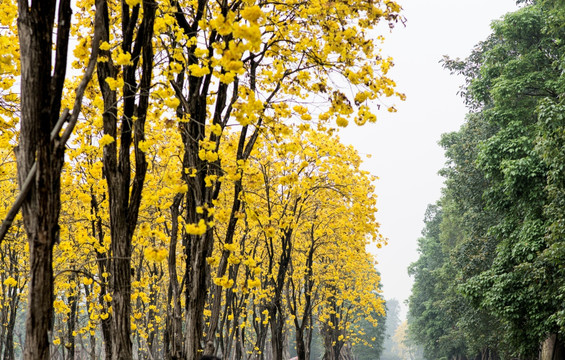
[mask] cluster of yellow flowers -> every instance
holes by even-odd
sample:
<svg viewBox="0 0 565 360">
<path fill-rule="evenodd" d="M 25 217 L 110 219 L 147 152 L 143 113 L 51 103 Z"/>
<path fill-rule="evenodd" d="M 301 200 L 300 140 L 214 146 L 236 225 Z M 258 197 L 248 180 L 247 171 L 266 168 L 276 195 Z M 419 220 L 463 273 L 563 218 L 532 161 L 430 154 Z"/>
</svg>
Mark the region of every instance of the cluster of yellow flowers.
<svg viewBox="0 0 565 360">
<path fill-rule="evenodd" d="M 186 277 L 187 243 L 173 245 L 173 237 L 210 235 L 215 240 L 212 254 L 206 254 L 207 274 L 216 286 L 232 291 L 236 297 L 243 293 L 260 303 L 271 300 L 280 265 L 276 258 L 286 249 L 291 253 L 293 283 L 302 285 L 308 275 L 321 290 L 320 319 L 330 319 L 323 308 L 328 297 L 342 296 L 361 308 L 379 307 L 371 298 L 379 280 L 368 265 L 361 274 L 353 268 L 370 258 L 362 248 L 368 238 L 377 238 L 377 224 L 370 214 L 376 211 L 367 175 L 360 172 L 358 155 L 331 136 L 335 126 L 346 127 L 352 121 L 359 125 L 377 121 L 371 101 L 385 97 L 405 98 L 395 90 L 396 84 L 386 76 L 393 64 L 392 59 L 380 56 L 369 31 L 381 19 L 393 21 L 400 8 L 394 1 L 338 0 L 285 1 L 268 3 L 251 0 L 233 1 L 231 8 L 222 8 L 221 2 L 208 2 L 201 21 L 192 25 L 196 33 L 185 34 L 174 15 L 196 10 L 197 1 L 180 1 L 175 8 L 160 1 L 154 28 L 154 69 L 147 116 L 122 118 L 126 107 L 124 74 L 134 63 L 142 65 L 144 60 L 123 49 L 120 22 L 123 2 L 110 2 L 110 37 L 99 44 L 102 54 L 97 65 L 115 65 L 113 76 L 100 80 L 115 92 L 118 123 L 115 139 L 102 124 L 106 108 L 97 81 L 90 82 L 80 120 L 67 152 L 69 160 L 62 177 L 61 241 L 55 249 L 57 270 L 84 267 L 84 274 L 57 277 L 55 311 L 61 318 L 71 311 L 67 298 L 77 296 L 88 321 L 77 333 L 82 335 L 93 334 L 97 326 L 112 314 L 111 271 L 103 265 L 111 253 L 109 184 L 101 160 L 105 152 L 121 144 L 120 131 L 144 122 L 144 134 L 134 140 L 148 164 L 137 226 L 132 241 L 132 263 L 139 278 L 132 285 L 133 314 L 130 327 L 143 337 L 159 329 L 166 296 L 164 285 L 175 278 L 162 269 L 170 254 L 177 260 L 177 280 Z M 12 93 L 19 70 L 15 2 L 0 0 L 3 10 L 0 14 L 0 105 L 17 99 Z M 84 69 L 92 44 L 92 0 L 78 0 L 73 36 L 77 38 L 71 65 L 76 69 Z M 0 150 L 11 152 L 17 123 L 0 108 Z M 221 303 L 242 329 L 258 314 L 246 318 L 234 310 Z M 25 282 L 13 273 L 2 282 L 7 287 L 22 287 Z M 323 252 L 310 267 L 305 256 L 312 247 Z M 238 220 L 232 239 L 225 239 L 230 219 Z M 75 93 L 69 90 L 62 103 L 69 108 Z M 141 4 L 141 0 L 125 0 L 129 11 Z M 258 319 L 265 324 L 273 320 L 266 310 Z M 186 161 L 189 143 L 199 151 Z M 130 155 L 132 164 L 140 165 L 139 153 Z M 11 197 L 14 189 L 2 188 L 1 196 Z M 196 101 L 204 117 L 199 119 L 193 110 Z M 150 321 L 141 308 L 156 312 Z M 340 288 L 339 281 L 351 283 L 351 289 Z M 291 242 L 292 250 L 281 248 L 286 240 Z M 68 80 L 69 89 L 77 85 L 75 78 Z M 53 344 L 61 344 L 61 338 L 54 336 Z M 198 217 L 188 221 L 187 212 Z M 206 194 L 192 202 L 198 192 Z M 141 169 L 132 167 L 132 176 Z M 223 274 L 219 264 L 227 264 Z M 234 199 L 243 204 L 235 208 Z M 208 308 L 205 316 L 214 316 Z"/>
<path fill-rule="evenodd" d="M 161 262 L 165 260 L 168 256 L 168 250 L 164 248 L 159 249 L 154 247 L 148 247 L 144 249 L 144 254 L 145 258 L 149 261 L 156 262 Z"/>
</svg>

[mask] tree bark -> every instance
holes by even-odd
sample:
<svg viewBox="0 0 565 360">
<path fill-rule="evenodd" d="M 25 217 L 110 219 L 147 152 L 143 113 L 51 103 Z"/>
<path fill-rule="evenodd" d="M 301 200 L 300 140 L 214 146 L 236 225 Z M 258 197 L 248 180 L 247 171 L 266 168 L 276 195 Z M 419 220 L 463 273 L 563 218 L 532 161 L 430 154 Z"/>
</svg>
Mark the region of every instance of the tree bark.
<svg viewBox="0 0 565 360">
<path fill-rule="evenodd" d="M 303 287 L 296 289 L 292 277 L 288 283 L 289 290 L 287 292 L 289 309 L 294 318 L 296 349 L 298 360 L 309 360 L 311 331 L 307 331 L 311 327 L 310 322 L 312 315 L 312 304 L 313 272 L 313 262 L 315 250 L 314 233 L 314 226 L 311 227 L 310 236 L 311 241 L 306 262 L 307 274 L 306 272 Z M 298 311 L 299 308 L 296 297 L 300 297 L 303 290 L 304 296 L 304 308 L 301 317 Z"/>
<path fill-rule="evenodd" d="M 324 323 L 321 328 L 324 341 L 324 351 L 323 360 L 338 360 L 344 343 L 342 340 L 338 340 L 341 333 L 339 329 L 339 324 L 340 320 L 336 315 L 337 310 L 336 305 L 335 297 L 332 296 L 329 300 L 329 305 L 333 310 L 330 315 L 330 319 L 331 325 Z"/>
<path fill-rule="evenodd" d="M 21 115 L 19 144 L 16 150 L 19 183 L 22 196 L 21 208 L 30 249 L 30 274 L 28 288 L 28 306 L 23 356 L 25 360 L 41 360 L 49 358 L 49 343 L 48 334 L 52 327 L 53 309 L 53 270 L 52 263 L 54 246 L 59 239 L 60 187 L 60 176 L 64 160 L 64 144 L 69 137 L 78 117 L 85 88 L 91 78 L 98 52 L 98 33 L 95 26 L 92 51 L 85 74 L 76 92 L 76 97 L 70 122 L 60 138 L 59 131 L 63 121 L 58 121 L 67 65 L 69 37 L 71 22 L 71 0 L 60 0 L 57 10 L 57 0 L 34 1 L 19 0 L 18 5 L 18 29 L 20 45 L 21 81 Z M 56 42 L 54 53 L 54 65 L 52 62 L 55 13 L 58 13 Z M 7 231 L 11 220 L 1 227 Z M 18 208 L 20 204 L 14 204 L 14 211 Z M 66 114 L 61 119 L 67 119 Z"/>
<path fill-rule="evenodd" d="M 199 169 L 195 177 L 189 179 L 185 176 L 189 189 L 186 196 L 187 210 L 185 217 L 187 224 L 197 224 L 202 220 L 207 221 L 206 214 L 198 214 L 196 209 L 200 207 L 212 206 L 212 191 L 205 186 L 205 176 L 214 174 L 210 168 L 214 166 L 199 158 L 199 142 L 205 138 L 206 103 L 207 85 L 202 86 L 206 89 L 201 91 L 206 95 L 197 94 L 195 90 L 201 88 L 194 83 L 199 82 L 201 78 L 196 78 L 191 76 L 189 81 L 191 94 L 189 95 L 190 103 L 188 113 L 193 120 L 183 126 L 182 132 L 185 151 L 183 162 L 183 169 L 186 173 L 192 169 Z M 197 360 L 201 349 L 204 326 L 203 313 L 209 287 L 210 273 L 210 268 L 206 261 L 207 257 L 211 256 L 213 245 L 213 229 L 209 227 L 203 235 L 187 235 L 186 260 L 187 282 L 185 350 L 186 360 Z"/>
</svg>

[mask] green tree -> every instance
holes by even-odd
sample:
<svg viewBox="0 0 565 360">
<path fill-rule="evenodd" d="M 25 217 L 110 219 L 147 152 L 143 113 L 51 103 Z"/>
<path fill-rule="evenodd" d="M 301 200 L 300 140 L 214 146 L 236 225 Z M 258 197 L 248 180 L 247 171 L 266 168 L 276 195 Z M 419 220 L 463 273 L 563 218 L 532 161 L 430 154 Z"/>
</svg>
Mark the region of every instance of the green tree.
<svg viewBox="0 0 565 360">
<path fill-rule="evenodd" d="M 482 271 L 468 280 L 464 290 L 480 307 L 492 313 L 506 324 L 508 340 L 517 353 L 527 356 L 535 356 L 540 342 L 550 333 L 557 331 L 552 317 L 557 305 L 552 294 L 556 289 L 553 283 L 554 276 L 537 256 L 548 246 L 545 240 L 547 226 L 543 210 L 546 203 L 546 166 L 534 148 L 538 129 L 536 109 L 540 99 L 557 96 L 556 80 L 561 74 L 553 65 L 559 50 L 551 37 L 544 33 L 545 17 L 539 6 L 528 6 L 493 24 L 493 36 L 500 40 L 490 48 L 486 49 L 480 72 L 482 77 L 471 82 L 471 96 L 478 88 L 483 105 L 482 114 L 488 124 L 496 129 L 494 133 L 479 143 L 477 165 L 489 182 L 482 196 L 486 199 L 484 211 L 496 221 L 488 227 L 487 234 L 493 237 L 496 244 L 496 254 L 489 269 Z"/>
<path fill-rule="evenodd" d="M 427 210 L 425 220 L 425 228 L 419 241 L 419 259 L 409 267 L 409 272 L 414 278 L 414 283 L 409 302 L 409 310 L 408 315 L 410 336 L 423 346 L 424 356 L 429 359 L 449 358 L 466 354 L 466 347 L 463 339 L 460 335 L 457 326 L 457 301 L 453 300 L 453 293 L 455 289 L 455 282 L 453 277 L 454 269 L 449 260 L 449 255 L 440 240 L 440 227 L 444 215 L 442 209 L 437 205 L 430 205 Z"/>
<path fill-rule="evenodd" d="M 450 357 L 455 355 L 441 346 L 443 340 L 451 338 L 463 341 L 457 352 L 474 357 L 478 352 L 484 358 L 500 355 L 535 358 L 541 343 L 556 350 L 554 355 L 560 357 L 562 335 L 563 294 L 562 273 L 563 255 L 560 235 L 563 162 L 562 137 L 561 96 L 563 92 L 560 60 L 563 56 L 560 21 L 564 10 L 553 1 L 540 1 L 529 4 L 492 24 L 493 34 L 485 41 L 479 44 L 465 61 L 445 60 L 445 67 L 466 77 L 467 81 L 463 91 L 465 101 L 472 112 L 461 129 L 441 138 L 449 162 L 442 173 L 446 178 L 446 186 L 440 202 L 441 218 L 435 232 L 429 232 L 431 223 L 427 220 L 420 260 L 411 266 L 416 282 L 410 305 L 412 334 L 424 344 L 427 355 Z M 422 322 L 431 312 L 440 310 L 426 322 Z M 426 277 L 433 285 L 423 285 Z"/>
<path fill-rule="evenodd" d="M 553 274 L 556 288 L 561 289 L 555 294 L 556 301 L 562 304 L 565 302 L 565 272 L 562 265 L 565 261 L 565 222 L 562 217 L 565 210 L 565 120 L 563 115 L 565 111 L 565 105 L 562 96 L 544 98 L 538 106 L 539 122 L 539 136 L 537 140 L 538 151 L 547 167 L 547 189 L 548 203 L 544 210 L 548 223 L 548 230 L 547 237 L 548 247 L 541 253 L 540 258 Z M 546 11 L 546 18 L 547 30 L 559 47 L 558 57 L 554 64 L 560 71 L 564 70 L 565 51 L 562 50 L 565 39 L 565 31 L 562 25 L 565 20 L 565 9 L 562 2 L 557 0 L 548 0 L 540 2 Z M 561 334 L 565 334 L 565 307 L 560 307 L 554 316 Z M 565 90 L 565 77 L 559 76 L 556 85 L 558 94 L 563 94 Z"/>
</svg>

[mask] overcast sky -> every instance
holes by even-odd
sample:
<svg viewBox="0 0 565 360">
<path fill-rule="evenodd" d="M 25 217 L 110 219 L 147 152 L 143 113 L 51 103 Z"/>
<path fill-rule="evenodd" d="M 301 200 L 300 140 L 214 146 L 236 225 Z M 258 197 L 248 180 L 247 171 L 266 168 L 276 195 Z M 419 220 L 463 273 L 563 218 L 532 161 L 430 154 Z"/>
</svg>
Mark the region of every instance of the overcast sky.
<svg viewBox="0 0 565 360">
<path fill-rule="evenodd" d="M 377 124 L 357 128 L 350 126 L 341 136 L 344 142 L 353 144 L 363 154 L 372 154 L 371 159 L 365 159 L 365 168 L 381 179 L 376 184 L 379 211 L 377 216 L 381 226 L 381 233 L 389 239 L 389 245 L 375 252 L 379 263 L 378 268 L 381 273 L 385 299 L 396 298 L 402 304 L 410 295 L 412 280 L 407 273 L 408 265 L 417 259 L 417 241 L 423 227 L 423 218 L 427 205 L 439 200 L 443 179 L 436 174 L 445 163 L 442 150 L 437 144 L 442 133 L 458 130 L 464 119 L 466 110 L 457 92 L 464 79 L 449 74 L 438 62 L 444 56 L 466 58 L 474 45 L 490 35 L 490 22 L 517 8 L 514 0 L 397 0 L 403 7 L 407 26 L 398 25 L 391 33 L 385 32 L 386 39 L 383 54 L 394 57 L 395 66 L 390 75 L 397 83 L 399 90 L 407 94 L 407 100 L 397 106 L 398 112 L 394 114 L 380 112 Z M 403 314 L 407 310 L 403 304 Z"/>
</svg>

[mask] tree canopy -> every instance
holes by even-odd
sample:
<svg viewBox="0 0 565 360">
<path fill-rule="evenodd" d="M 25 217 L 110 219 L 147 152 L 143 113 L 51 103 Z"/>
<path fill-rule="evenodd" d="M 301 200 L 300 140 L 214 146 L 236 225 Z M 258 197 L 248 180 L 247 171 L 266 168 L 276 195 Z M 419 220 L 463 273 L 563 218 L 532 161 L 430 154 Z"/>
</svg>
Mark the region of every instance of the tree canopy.
<svg viewBox="0 0 565 360">
<path fill-rule="evenodd" d="M 0 217 L 4 219 L 0 241 L 0 320 L 0 355 L 10 360 L 24 353 L 24 359 L 73 358 L 78 355 L 109 359 L 158 358 L 195 360 L 203 355 L 219 355 L 226 359 L 284 359 L 289 351 L 289 334 L 293 334 L 299 359 L 309 358 L 314 329 L 318 329 L 328 360 L 382 341 L 379 336 L 366 336 L 385 314 L 375 262 L 366 245 L 384 245 L 375 216 L 374 177 L 361 169 L 361 158 L 354 148 L 340 144 L 338 128 L 376 122 L 377 108 L 395 112 L 394 101 L 405 99 L 388 74 L 393 60 L 381 52 L 378 25 L 403 21 L 400 5 L 390 0 L 286 1 L 127 0 L 116 2 L 103 0 L 55 1 L 0 1 Z M 23 311 L 27 314 L 25 344 L 18 344 L 18 339 Z"/>
<path fill-rule="evenodd" d="M 445 58 L 444 65 L 453 72 L 464 75 L 467 81 L 462 93 L 470 111 L 461 130 L 443 135 L 441 142 L 448 161 L 441 173 L 447 179 L 441 199 L 426 218 L 426 228 L 420 241 L 420 259 L 410 267 L 416 281 L 410 301 L 411 332 L 424 346 L 428 358 L 474 357 L 478 354 L 488 359 L 502 357 L 537 358 L 539 350 L 549 347 L 555 357 L 541 357 L 551 359 L 563 357 L 563 328 L 562 237 L 558 235 L 563 212 L 558 195 L 564 188 L 555 181 L 564 171 L 555 169 L 563 151 L 555 131 L 563 131 L 561 116 L 555 110 L 562 102 L 563 86 L 562 75 L 563 35 L 559 21 L 563 13 L 557 2 L 536 1 L 492 23 L 492 34 L 474 48 L 472 54 L 464 61 Z"/>
</svg>

